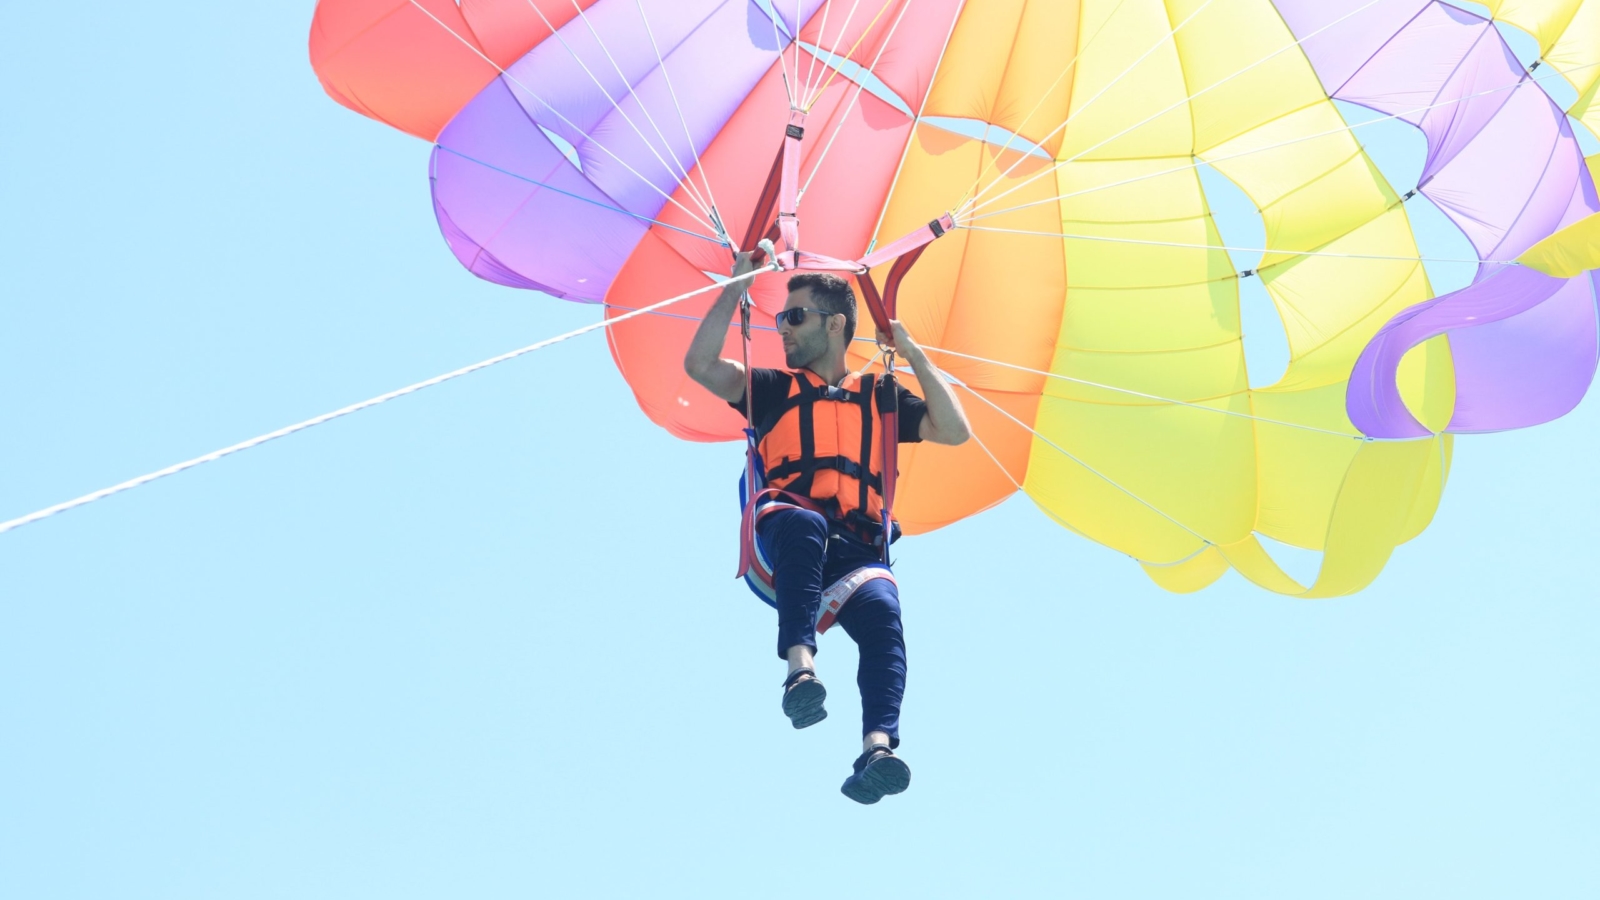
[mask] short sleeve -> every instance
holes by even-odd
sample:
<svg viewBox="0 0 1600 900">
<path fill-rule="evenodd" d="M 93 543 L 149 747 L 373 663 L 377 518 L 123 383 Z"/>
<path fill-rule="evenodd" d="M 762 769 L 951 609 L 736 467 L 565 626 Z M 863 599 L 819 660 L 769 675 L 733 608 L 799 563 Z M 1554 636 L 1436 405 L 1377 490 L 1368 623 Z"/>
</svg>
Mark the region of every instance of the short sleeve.
<svg viewBox="0 0 1600 900">
<path fill-rule="evenodd" d="M 927 410 L 925 401 L 903 386 L 899 386 L 898 395 L 899 418 L 898 423 L 900 443 L 914 443 L 922 441 L 919 429 Z"/>
<path fill-rule="evenodd" d="M 760 423 L 768 412 L 780 404 L 787 398 L 793 376 L 784 370 L 757 367 L 751 369 L 750 376 L 753 416 L 755 422 Z M 729 405 L 742 415 L 745 411 L 745 399 L 742 395 L 738 400 L 729 402 Z"/>
</svg>

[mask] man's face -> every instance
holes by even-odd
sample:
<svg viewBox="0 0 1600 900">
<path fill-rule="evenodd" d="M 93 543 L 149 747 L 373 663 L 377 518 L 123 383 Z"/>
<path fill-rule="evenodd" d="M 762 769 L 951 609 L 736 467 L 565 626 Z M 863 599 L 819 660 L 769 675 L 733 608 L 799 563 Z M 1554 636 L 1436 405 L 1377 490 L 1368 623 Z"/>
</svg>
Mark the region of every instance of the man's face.
<svg viewBox="0 0 1600 900">
<path fill-rule="evenodd" d="M 835 317 L 819 313 L 809 288 L 800 288 L 788 294 L 784 309 L 806 308 L 805 320 L 800 326 L 791 326 L 785 317 L 780 317 L 777 328 L 783 345 L 787 366 L 791 369 L 799 369 L 809 366 L 828 353 L 829 345 L 828 322 Z"/>
</svg>

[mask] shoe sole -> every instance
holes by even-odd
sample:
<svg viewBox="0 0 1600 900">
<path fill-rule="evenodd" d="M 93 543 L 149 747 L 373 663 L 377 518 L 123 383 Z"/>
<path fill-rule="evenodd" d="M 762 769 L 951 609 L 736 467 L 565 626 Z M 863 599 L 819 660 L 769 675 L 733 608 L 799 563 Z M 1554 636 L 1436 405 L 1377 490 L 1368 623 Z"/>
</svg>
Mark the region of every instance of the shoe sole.
<svg viewBox="0 0 1600 900">
<path fill-rule="evenodd" d="M 825 708 L 826 690 L 820 682 L 813 679 L 800 682 L 790 688 L 784 696 L 782 705 L 783 711 L 795 729 L 803 729 L 824 720 L 827 716 Z"/>
<path fill-rule="evenodd" d="M 896 757 L 887 757 L 868 765 L 862 773 L 847 780 L 841 787 L 841 792 L 852 800 L 865 805 L 875 804 L 885 796 L 901 793 L 909 787 L 911 775 L 908 765 Z"/>
<path fill-rule="evenodd" d="M 867 766 L 863 774 L 863 779 L 871 784 L 884 795 L 891 795 L 901 793 L 909 787 L 911 776 L 909 766 L 902 760 L 896 757 L 886 757 Z"/>
</svg>

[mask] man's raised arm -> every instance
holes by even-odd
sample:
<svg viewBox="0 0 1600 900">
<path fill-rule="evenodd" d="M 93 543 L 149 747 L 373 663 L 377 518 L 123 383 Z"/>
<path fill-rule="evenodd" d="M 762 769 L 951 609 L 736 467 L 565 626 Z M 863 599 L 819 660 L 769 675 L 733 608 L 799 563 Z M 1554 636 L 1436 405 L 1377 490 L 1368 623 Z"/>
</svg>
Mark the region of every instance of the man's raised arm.
<svg viewBox="0 0 1600 900">
<path fill-rule="evenodd" d="M 740 296 L 748 289 L 750 278 L 725 286 L 700 324 L 690 345 L 684 361 L 685 372 L 693 379 L 719 398 L 734 403 L 742 398 L 745 387 L 744 366 L 739 362 L 723 358 L 721 354 Z M 738 278 L 756 269 L 749 252 L 737 254 L 733 277 Z"/>
<path fill-rule="evenodd" d="M 938 444 L 957 445 L 964 443 L 971 436 L 970 427 L 963 409 L 953 390 L 898 320 L 893 320 L 891 324 L 894 331 L 895 343 L 899 352 L 910 364 L 923 390 L 927 411 L 919 427 L 919 434 L 923 440 Z"/>
</svg>

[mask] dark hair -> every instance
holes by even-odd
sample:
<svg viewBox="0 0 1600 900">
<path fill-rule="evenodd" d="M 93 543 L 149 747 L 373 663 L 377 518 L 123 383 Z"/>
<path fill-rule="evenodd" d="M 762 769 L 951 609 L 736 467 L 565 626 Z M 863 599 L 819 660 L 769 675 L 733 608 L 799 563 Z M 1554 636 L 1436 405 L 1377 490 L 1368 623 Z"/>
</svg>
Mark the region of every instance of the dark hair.
<svg viewBox="0 0 1600 900">
<path fill-rule="evenodd" d="M 848 281 L 834 274 L 818 272 L 806 272 L 789 277 L 786 289 L 791 292 L 803 288 L 809 289 L 811 297 L 818 307 L 831 313 L 845 316 L 844 339 L 847 346 L 853 339 L 857 324 L 856 298 Z"/>
</svg>

